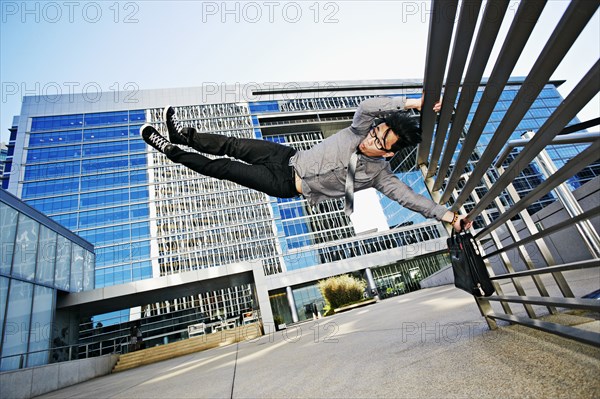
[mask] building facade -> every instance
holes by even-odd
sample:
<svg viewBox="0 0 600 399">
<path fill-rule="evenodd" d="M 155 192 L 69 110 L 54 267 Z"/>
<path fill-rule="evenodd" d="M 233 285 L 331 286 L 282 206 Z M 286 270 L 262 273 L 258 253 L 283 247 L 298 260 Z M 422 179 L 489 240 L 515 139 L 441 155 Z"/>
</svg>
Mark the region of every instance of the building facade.
<svg viewBox="0 0 600 399">
<path fill-rule="evenodd" d="M 161 113 L 164 105 L 173 105 L 183 124 L 207 132 L 272 141 L 304 150 L 350 124 L 354 112 L 362 100 L 379 95 L 419 97 L 423 87 L 420 81 L 367 81 L 363 82 L 330 82 L 248 85 L 141 91 L 117 96 L 109 92 L 92 102 L 82 96 L 53 97 L 51 107 L 43 97 L 24 97 L 22 112 L 11 132 L 3 187 L 95 246 L 94 289 L 235 264 L 249 264 L 268 281 L 269 310 L 259 309 L 280 325 L 312 317 L 305 309 L 315 303 L 321 312 L 324 302 L 315 285 L 318 279 L 337 274 L 354 273 L 367 280 L 370 290 L 377 290 L 381 296 L 396 295 L 417 288 L 419 280 L 450 264 L 444 252 L 445 231 L 442 225 L 407 210 L 374 192 L 366 192 L 363 200 L 357 196 L 356 211 L 352 218 L 345 217 L 342 200 L 329 200 L 311 208 L 303 198 L 277 199 L 230 182 L 208 178 L 174 163 L 144 144 L 139 135 L 139 126 L 149 122 L 166 135 Z M 127 335 L 127 323 L 142 317 L 150 338 L 163 339 L 163 330 L 147 326 L 161 324 L 168 313 L 173 321 L 171 339 L 177 339 L 190 321 L 235 318 L 258 307 L 256 282 L 249 281 L 217 290 L 205 289 L 189 295 L 148 303 L 139 303 L 83 321 L 79 336 L 86 339 L 98 334 L 97 326 L 121 325 L 110 333 L 114 342 Z M 554 83 L 547 84 L 514 135 L 539 127 L 562 100 Z M 400 178 L 416 191 L 428 195 L 420 173 L 415 166 L 415 149 L 399 152 L 391 161 Z M 520 86 L 518 80 L 506 87 L 480 142 L 481 152 Z M 534 165 L 514 183 L 521 195 L 526 193 L 535 179 L 542 179 Z M 578 146 L 557 148 L 553 155 L 559 165 L 578 151 Z M 585 176 L 592 177 L 598 170 L 591 168 Z"/>
<path fill-rule="evenodd" d="M 94 288 L 94 249 L 92 245 L 18 199 L 4 190 L 0 190 L 0 218 L 2 227 L 0 257 L 0 371 L 46 364 L 51 361 L 57 361 L 68 354 L 68 341 L 77 334 L 77 324 L 70 326 L 68 322 L 59 323 L 56 319 L 55 309 L 58 292 L 80 292 Z"/>
<path fill-rule="evenodd" d="M 8 156 L 8 148 L 4 142 L 0 142 L 0 176 L 3 175 L 5 162 Z"/>
</svg>

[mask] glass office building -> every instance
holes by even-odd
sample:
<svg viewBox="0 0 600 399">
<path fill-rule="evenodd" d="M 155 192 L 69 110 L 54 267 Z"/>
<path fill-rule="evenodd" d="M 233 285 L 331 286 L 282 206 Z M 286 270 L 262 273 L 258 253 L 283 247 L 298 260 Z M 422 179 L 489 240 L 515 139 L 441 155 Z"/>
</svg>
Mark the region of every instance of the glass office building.
<svg viewBox="0 0 600 399">
<path fill-rule="evenodd" d="M 27 156 L 23 159 L 24 171 L 20 197 L 29 204 L 96 245 L 96 288 L 151 277 L 152 269 L 149 260 L 150 237 L 146 151 L 145 143 L 140 139 L 138 130 L 144 120 L 144 110 L 125 111 L 38 117 L 31 118 L 27 148 Z"/>
<path fill-rule="evenodd" d="M 0 175 L 2 175 L 4 170 L 5 162 L 8 156 L 8 148 L 4 142 L 0 143 Z"/>
<path fill-rule="evenodd" d="M 384 292 L 401 293 L 399 286 L 415 287 L 414 282 L 436 270 L 421 267 L 422 261 L 399 266 L 404 257 L 420 257 L 428 254 L 401 252 L 417 243 L 443 243 L 446 232 L 440 223 L 422 217 L 381 196 L 372 208 L 384 216 L 385 223 L 357 230 L 356 221 L 344 216 L 342 200 L 330 200 L 311 208 L 303 198 L 276 199 L 229 182 L 205 177 L 172 162 L 146 145 L 139 136 L 139 127 L 147 121 L 166 135 L 161 109 L 168 104 L 173 105 L 182 124 L 195 127 L 198 131 L 274 141 L 298 149 L 308 148 L 351 123 L 353 114 L 362 100 L 379 95 L 419 97 L 422 87 L 419 81 L 366 81 L 307 84 L 298 90 L 298 85 L 227 87 L 217 93 L 201 88 L 141 91 L 131 95 L 94 103 L 78 97 L 60 99 L 54 102 L 50 113 L 40 97 L 25 97 L 22 111 L 12 130 L 3 186 L 32 206 L 95 245 L 96 257 L 93 282 L 96 288 L 202 269 L 245 263 L 256 265 L 265 277 L 282 280 L 305 269 L 328 271 L 331 264 L 349 265 L 346 272 L 365 272 L 352 259 L 369 255 L 373 260 L 373 283 Z M 215 314 L 232 311 L 225 308 L 232 303 L 252 304 L 247 292 L 254 286 L 235 288 L 233 284 L 228 292 L 198 292 L 196 297 L 175 298 L 169 303 L 138 304 L 142 315 L 151 316 L 205 306 L 206 302 L 216 304 Z M 273 313 L 287 323 L 303 319 L 303 305 L 319 301 L 312 279 L 287 287 L 282 283 L 270 292 Z M 557 82 L 550 82 L 543 90 L 514 134 L 517 139 L 523 131 L 538 129 L 562 100 L 556 89 Z M 415 167 L 415 151 L 408 150 L 397 154 L 390 162 L 399 177 L 416 191 L 428 195 L 420 172 Z M 482 152 L 520 86 L 518 79 L 507 86 L 482 136 L 477 151 Z M 542 178 L 533 164 L 514 184 L 522 195 Z M 558 167 L 579 151 L 579 146 L 562 146 L 550 151 Z M 579 185 L 597 174 L 598 168 L 592 167 L 571 182 Z M 432 252 L 437 270 L 447 264 L 440 247 Z M 128 321 L 130 311 L 125 308 L 117 322 Z M 550 197 L 539 202 L 537 210 L 554 199 Z"/>
<path fill-rule="evenodd" d="M 51 347 L 60 347 L 61 341 L 65 344 L 71 331 L 59 327 L 54 323 L 57 291 L 76 292 L 93 289 L 94 285 L 94 250 L 92 245 L 18 199 L 4 190 L 0 188 L 0 219 L 2 227 L 0 257 L 0 371 L 46 364 L 54 360 L 53 355 L 59 356 L 59 352 L 50 352 Z"/>
<path fill-rule="evenodd" d="M 545 122 L 554 110 L 559 106 L 563 99 L 557 90 L 555 84 L 547 84 L 543 89 L 511 136 L 511 140 L 520 139 L 522 134 L 529 131 L 536 132 Z M 497 104 L 485 127 L 475 150 L 475 159 L 484 152 L 486 145 L 488 144 L 520 88 L 519 84 L 513 84 L 505 87 Z M 543 181 L 544 177 L 538 166 L 534 161 L 512 182 L 518 194 L 523 197 Z M 549 146 L 546 150 L 558 169 L 569 160 L 587 147 L 586 145 L 562 145 L 558 146 Z M 588 166 L 577 175 L 568 180 L 569 187 L 574 190 L 600 174 L 600 161 Z M 527 208 L 533 214 L 557 199 L 550 193 Z M 474 103 L 469 114 L 469 122 L 473 118 L 474 112 L 483 93 L 483 88 L 480 88 L 476 94 Z M 521 148 L 515 148 L 505 163 L 507 164 L 519 154 Z M 579 121 L 576 117 L 569 125 L 577 124 Z M 474 204 L 465 204 L 466 209 L 470 209 Z"/>
</svg>

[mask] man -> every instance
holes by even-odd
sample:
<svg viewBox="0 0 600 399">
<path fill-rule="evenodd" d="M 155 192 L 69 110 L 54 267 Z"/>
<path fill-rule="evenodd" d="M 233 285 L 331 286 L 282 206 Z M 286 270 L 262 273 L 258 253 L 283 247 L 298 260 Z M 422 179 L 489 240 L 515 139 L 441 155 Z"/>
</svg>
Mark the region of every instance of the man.
<svg viewBox="0 0 600 399">
<path fill-rule="evenodd" d="M 373 187 L 401 205 L 427 217 L 450 223 L 456 231 L 470 228 L 472 224 L 465 216 L 461 216 L 417 193 L 396 177 L 385 158 L 405 147 L 415 146 L 421 141 L 420 128 L 416 120 L 404 110 L 412 108 L 420 110 L 423 99 L 390 98 L 381 97 L 364 100 L 355 112 L 351 126 L 343 129 L 306 151 L 297 151 L 292 148 L 268 141 L 230 137 L 216 134 L 200 133 L 193 128 L 178 128 L 172 107 L 166 107 L 163 112 L 169 136 L 169 141 L 160 135 L 152 125 L 146 124 L 139 128 L 143 139 L 174 162 L 182 164 L 206 176 L 229 180 L 275 197 L 288 198 L 303 195 L 312 206 L 328 198 L 346 198 L 346 214 L 352 214 L 353 192 Z M 226 155 L 245 162 L 240 162 L 227 158 L 210 159 L 201 154 L 184 151 L 176 144 L 189 146 L 200 152 L 220 156 Z M 434 105 L 434 111 L 438 112 L 441 106 L 439 102 Z"/>
</svg>

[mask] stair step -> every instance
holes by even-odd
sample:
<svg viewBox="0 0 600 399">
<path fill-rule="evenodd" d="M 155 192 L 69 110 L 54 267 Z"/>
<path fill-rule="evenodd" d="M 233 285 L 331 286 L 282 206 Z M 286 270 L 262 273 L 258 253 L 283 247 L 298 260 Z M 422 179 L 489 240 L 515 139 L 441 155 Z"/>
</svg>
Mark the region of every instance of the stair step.
<svg viewBox="0 0 600 399">
<path fill-rule="evenodd" d="M 112 372 L 117 372 L 185 355 L 234 343 L 256 338 L 262 335 L 261 327 L 257 322 L 251 325 L 241 326 L 234 329 L 194 337 L 184 340 L 141 350 L 126 354 L 120 356 L 118 361 Z"/>
</svg>

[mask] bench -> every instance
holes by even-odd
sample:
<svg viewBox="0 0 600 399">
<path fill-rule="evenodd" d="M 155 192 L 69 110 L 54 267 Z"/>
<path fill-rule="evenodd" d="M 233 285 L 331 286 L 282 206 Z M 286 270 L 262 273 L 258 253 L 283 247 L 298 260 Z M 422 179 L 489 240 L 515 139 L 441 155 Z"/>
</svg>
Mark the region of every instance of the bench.
<svg viewBox="0 0 600 399">
<path fill-rule="evenodd" d="M 201 335 L 206 333 L 205 330 L 206 326 L 205 323 L 199 323 L 191 325 L 190 324 L 187 328 L 188 332 L 188 335 L 190 338 L 195 335 Z"/>
</svg>

